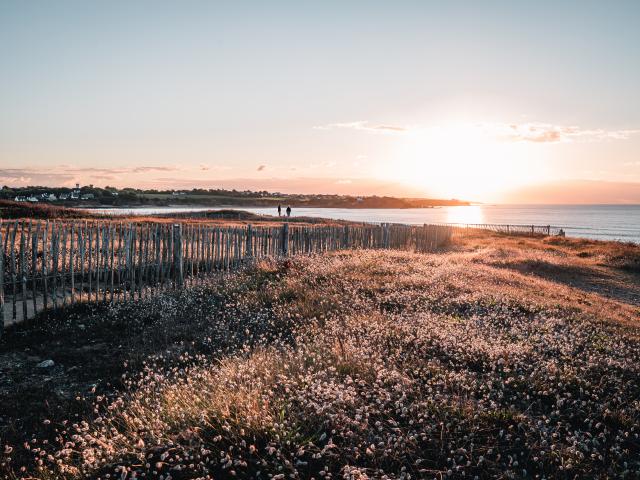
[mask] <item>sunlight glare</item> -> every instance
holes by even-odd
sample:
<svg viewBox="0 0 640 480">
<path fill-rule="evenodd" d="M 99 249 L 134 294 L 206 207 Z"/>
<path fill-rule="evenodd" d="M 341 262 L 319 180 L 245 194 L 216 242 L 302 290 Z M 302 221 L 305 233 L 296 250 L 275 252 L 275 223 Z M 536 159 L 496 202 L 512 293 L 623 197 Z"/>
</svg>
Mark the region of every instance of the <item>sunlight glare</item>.
<svg viewBox="0 0 640 480">
<path fill-rule="evenodd" d="M 394 153 L 394 165 L 387 168 L 385 175 L 412 186 L 422 188 L 431 195 L 440 197 L 465 199 L 475 201 L 485 201 L 496 192 L 511 189 L 530 182 L 540 171 L 532 171 L 530 154 L 525 145 L 502 141 L 490 135 L 479 124 L 453 124 L 448 126 L 421 129 L 407 134 Z"/>
<path fill-rule="evenodd" d="M 480 224 L 485 223 L 482 207 L 478 205 L 472 205 L 470 206 L 457 206 L 448 208 L 446 222 L 453 224 Z"/>
</svg>

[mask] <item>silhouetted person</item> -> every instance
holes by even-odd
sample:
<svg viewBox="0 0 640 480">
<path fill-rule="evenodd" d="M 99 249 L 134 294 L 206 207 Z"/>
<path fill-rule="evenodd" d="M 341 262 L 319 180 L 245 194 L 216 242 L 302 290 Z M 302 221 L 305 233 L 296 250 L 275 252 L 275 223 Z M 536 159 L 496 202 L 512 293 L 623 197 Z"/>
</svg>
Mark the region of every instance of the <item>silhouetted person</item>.
<svg viewBox="0 0 640 480">
<path fill-rule="evenodd" d="M 287 217 L 290 217 L 291 213 L 291 207 L 289 206 L 288 205 L 286 211 Z"/>
<path fill-rule="evenodd" d="M 280 203 L 277 208 L 279 218 L 281 215 L 281 211 L 282 209 Z"/>
</svg>

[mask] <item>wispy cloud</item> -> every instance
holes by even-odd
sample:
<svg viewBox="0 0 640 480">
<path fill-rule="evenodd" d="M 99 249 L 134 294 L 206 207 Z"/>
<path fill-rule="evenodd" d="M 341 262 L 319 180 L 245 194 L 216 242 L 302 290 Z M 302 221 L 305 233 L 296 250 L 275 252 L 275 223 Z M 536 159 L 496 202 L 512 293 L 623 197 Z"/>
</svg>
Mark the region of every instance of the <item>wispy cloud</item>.
<svg viewBox="0 0 640 480">
<path fill-rule="evenodd" d="M 609 130 L 601 128 L 582 128 L 578 126 L 570 126 L 539 122 L 523 123 L 480 123 L 455 126 L 423 125 L 403 126 L 388 124 L 378 124 L 367 121 L 333 123 L 313 128 L 321 130 L 348 129 L 376 134 L 382 133 L 391 134 L 400 134 L 420 132 L 436 135 L 440 132 L 459 129 L 462 135 L 471 131 L 504 141 L 540 143 L 555 143 L 575 141 L 591 141 L 624 140 L 635 134 L 640 133 L 640 129 Z"/>
<path fill-rule="evenodd" d="M 492 124 L 485 126 L 491 132 L 496 134 L 498 138 L 510 141 L 522 142 L 545 143 L 556 143 L 580 140 L 587 141 L 620 140 L 628 139 L 632 135 L 640 133 L 638 129 L 617 130 L 595 129 L 584 129 L 578 126 L 569 126 L 557 125 L 546 123 L 527 123 L 523 124 Z"/>
<path fill-rule="evenodd" d="M 155 172 L 167 172 L 181 170 L 176 166 L 146 166 L 105 168 L 99 167 L 77 167 L 70 165 L 58 165 L 53 167 L 44 169 L 36 168 L 6 168 L 0 169 L 0 182 L 6 184 L 11 185 L 38 184 L 42 185 L 49 184 L 72 184 L 78 181 L 94 181 L 98 180 L 103 181 L 111 181 L 119 179 L 124 175 L 139 174 L 143 174 Z"/>
<path fill-rule="evenodd" d="M 34 169 L 22 168 L 4 168 L 0 170 L 0 183 L 10 185 L 34 185 L 51 183 L 62 184 L 66 184 L 71 182 L 76 178 L 73 174 L 65 173 L 59 173 L 48 171 L 38 171 Z"/>
<path fill-rule="evenodd" d="M 218 172 L 232 170 L 232 167 L 228 165 L 221 165 L 217 164 L 213 165 L 212 164 L 200 163 L 197 168 L 200 171 L 216 171 Z M 188 170 L 185 168 L 181 168 L 178 170 Z"/>
<path fill-rule="evenodd" d="M 99 175 L 111 175 L 134 174 L 143 173 L 162 172 L 177 171 L 181 169 L 176 166 L 144 166 L 122 167 L 111 167 L 107 168 L 101 167 L 77 167 L 65 165 L 52 168 L 54 170 L 61 169 L 68 173 L 88 175 L 93 177 Z"/>
<path fill-rule="evenodd" d="M 333 123 L 314 127 L 314 129 L 324 130 L 339 129 L 350 129 L 368 132 L 371 133 L 403 133 L 411 130 L 411 127 L 401 126 L 389 124 L 372 124 L 367 121 L 353 121 L 355 122 Z"/>
<path fill-rule="evenodd" d="M 266 165 L 262 164 L 257 167 L 257 171 L 264 171 L 267 167 Z"/>
</svg>

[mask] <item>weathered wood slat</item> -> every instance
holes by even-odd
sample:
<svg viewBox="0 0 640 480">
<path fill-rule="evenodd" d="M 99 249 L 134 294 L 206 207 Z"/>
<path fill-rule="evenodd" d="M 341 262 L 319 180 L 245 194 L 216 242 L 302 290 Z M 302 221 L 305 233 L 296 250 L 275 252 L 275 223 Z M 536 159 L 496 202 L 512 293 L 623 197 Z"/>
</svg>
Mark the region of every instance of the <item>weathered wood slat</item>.
<svg viewBox="0 0 640 480">
<path fill-rule="evenodd" d="M 38 240 L 40 227 L 40 223 L 37 221 L 34 232 L 31 238 L 31 265 L 32 287 L 32 300 L 34 316 L 37 311 L 37 272 L 38 244 Z"/>
<path fill-rule="evenodd" d="M 83 296 L 85 288 L 85 265 L 86 245 L 87 235 L 86 222 L 85 226 L 80 228 L 78 234 L 78 238 L 80 254 L 80 281 L 79 300 L 82 301 Z"/>
<path fill-rule="evenodd" d="M 94 251 L 95 257 L 95 301 L 98 302 L 100 298 L 100 286 L 101 256 L 101 241 L 102 227 L 98 224 L 95 228 L 95 247 Z"/>
<path fill-rule="evenodd" d="M 124 247 L 124 236 L 123 225 L 121 224 L 116 227 L 118 242 L 118 290 L 117 297 L 118 301 L 122 301 L 125 289 L 125 281 L 123 273 L 125 252 Z"/>
<path fill-rule="evenodd" d="M 61 252 L 62 256 L 61 261 L 61 286 L 63 298 L 62 302 L 63 306 L 67 304 L 66 278 L 67 272 L 66 267 L 67 269 L 66 261 L 67 249 L 68 231 L 66 225 L 61 225 L 62 232 L 62 243 Z"/>
<path fill-rule="evenodd" d="M 22 221 L 20 236 L 20 278 L 22 298 L 22 307 L 23 319 L 27 319 L 27 281 L 26 258 L 26 238 L 25 225 Z"/>
<path fill-rule="evenodd" d="M 110 266 L 109 271 L 110 293 L 110 303 L 114 304 L 114 292 L 115 270 L 115 229 L 113 225 L 110 225 L 109 228 L 108 239 L 110 247 Z"/>
<path fill-rule="evenodd" d="M 72 223 L 70 229 L 70 261 L 69 265 L 70 273 L 70 300 L 71 304 L 75 303 L 76 299 L 75 286 L 75 278 L 76 272 L 75 267 L 77 260 L 77 251 L 75 247 L 76 243 L 75 238 L 76 234 L 75 225 L 76 224 Z"/>
<path fill-rule="evenodd" d="M 4 246 L 6 242 L 4 241 L 5 236 L 2 231 L 2 222 L 0 218 L 0 339 L 2 336 L 4 327 L 5 313 L 5 300 L 4 287 L 5 251 Z"/>
<path fill-rule="evenodd" d="M 17 293 L 17 268 L 15 254 L 15 239 L 18 226 L 17 220 L 14 225 L 13 231 L 11 235 L 10 252 L 11 257 L 10 260 L 11 261 L 10 266 L 11 271 L 10 275 L 12 284 L 12 317 L 15 321 L 17 318 L 17 307 L 16 303 Z"/>
<path fill-rule="evenodd" d="M 91 226 L 87 226 L 87 266 L 88 288 L 88 293 L 87 297 L 90 302 L 92 300 L 93 292 L 93 229 Z"/>
<path fill-rule="evenodd" d="M 174 287 L 179 287 L 183 285 L 184 277 L 182 256 L 183 252 L 182 225 L 177 224 L 173 226 L 173 233 L 174 251 L 173 255 L 174 265 Z"/>
<path fill-rule="evenodd" d="M 59 242 L 57 226 L 55 223 L 52 223 L 51 234 L 51 254 L 52 266 L 51 270 L 52 292 L 52 299 L 53 307 L 58 308 L 58 272 L 59 250 Z"/>
</svg>

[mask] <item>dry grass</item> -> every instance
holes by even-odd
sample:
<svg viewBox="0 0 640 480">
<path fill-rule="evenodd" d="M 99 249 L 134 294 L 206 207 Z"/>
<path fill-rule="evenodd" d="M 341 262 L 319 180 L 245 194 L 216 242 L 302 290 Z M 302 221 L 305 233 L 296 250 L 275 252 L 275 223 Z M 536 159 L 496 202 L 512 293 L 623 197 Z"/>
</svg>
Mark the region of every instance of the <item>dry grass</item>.
<svg viewBox="0 0 640 480">
<path fill-rule="evenodd" d="M 536 252 L 546 253 L 560 257 L 568 257 L 572 263 L 578 259 L 584 260 L 581 264 L 613 267 L 635 272 L 640 272 L 640 244 L 611 241 L 603 241 L 556 236 L 535 238 L 525 237 L 516 237 L 479 231 L 477 232 L 470 232 L 468 237 L 461 240 L 461 244 L 467 248 L 499 247 L 514 248 L 531 253 Z"/>
<path fill-rule="evenodd" d="M 45 219 L 50 220 L 57 219 L 61 220 L 80 219 L 94 219 L 99 217 L 87 211 L 45 204 L 22 202 L 17 202 L 5 200 L 0 200 L 0 219 Z"/>
<path fill-rule="evenodd" d="M 354 222 L 313 217 L 293 216 L 295 217 L 260 215 L 241 210 L 213 209 L 209 211 L 193 212 L 181 212 L 152 215 L 112 215 L 98 214 L 90 208 L 70 208 L 42 203 L 31 203 L 0 200 L 0 219 L 9 220 L 46 220 L 69 221 L 92 221 L 113 222 L 119 224 L 123 222 L 133 222 L 139 224 L 168 224 L 178 222 L 199 225 L 222 226 L 229 227 L 244 226 L 248 224 L 264 226 L 280 226 L 285 222 L 302 226 L 311 225 L 344 225 L 353 224 Z"/>
<path fill-rule="evenodd" d="M 127 365 L 122 387 L 77 400 L 92 407 L 77 419 L 50 418 L 48 443 L 38 436 L 28 447 L 34 461 L 25 463 L 25 475 L 106 478 L 266 478 L 475 478 L 593 478 L 632 477 L 640 472 L 640 357 L 638 284 L 623 279 L 635 278 L 599 257 L 575 254 L 599 246 L 541 240 L 481 237 L 463 241 L 445 253 L 419 255 L 403 252 L 341 252 L 321 257 L 298 258 L 284 262 L 265 261 L 218 282 L 126 306 L 100 310 L 83 318 L 84 336 L 113 324 L 133 332 L 118 353 Z M 6 457 L 27 458 L 18 443 Z M 5 459 L 5 466 L 21 476 L 18 463 Z"/>
</svg>

